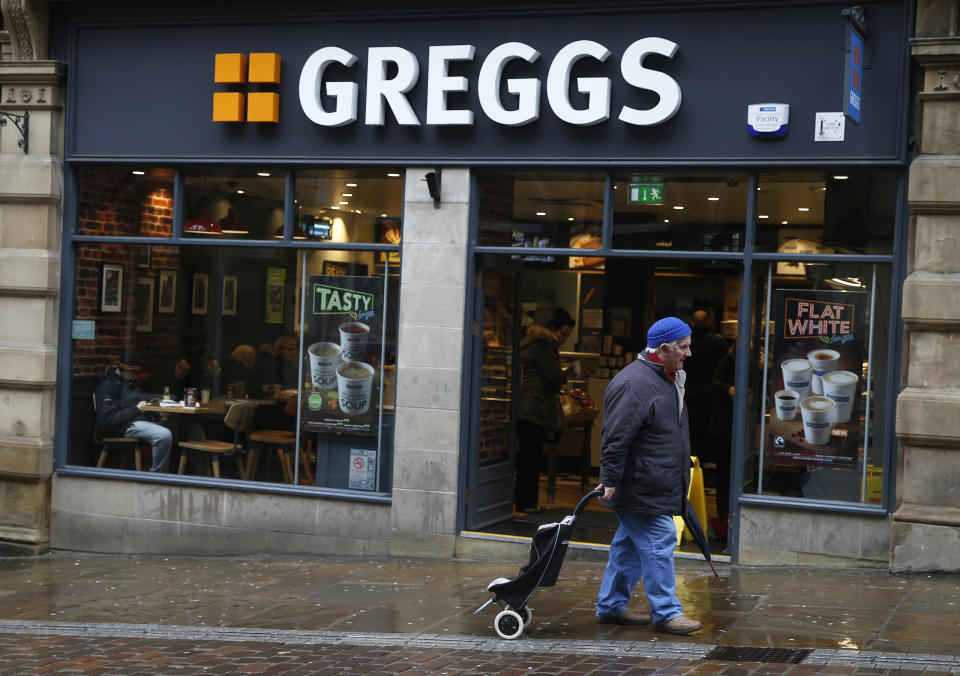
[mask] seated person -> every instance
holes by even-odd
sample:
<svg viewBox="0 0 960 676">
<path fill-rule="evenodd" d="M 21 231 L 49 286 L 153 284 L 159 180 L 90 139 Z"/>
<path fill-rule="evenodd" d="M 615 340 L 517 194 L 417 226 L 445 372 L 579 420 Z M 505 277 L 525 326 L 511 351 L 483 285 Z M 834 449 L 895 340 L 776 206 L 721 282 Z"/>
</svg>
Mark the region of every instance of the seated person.
<svg viewBox="0 0 960 676">
<path fill-rule="evenodd" d="M 258 369 L 260 371 L 262 388 L 265 393 L 271 389 L 271 385 L 283 389 L 298 389 L 297 385 L 299 364 L 298 360 L 299 350 L 299 344 L 292 336 L 282 335 L 275 340 L 271 351 L 267 352 L 261 347 L 261 359 Z"/>
<path fill-rule="evenodd" d="M 149 397 L 140 391 L 137 379 L 141 366 L 139 356 L 132 350 L 127 350 L 116 366 L 107 368 L 95 391 L 97 416 L 97 423 L 104 434 L 112 436 L 124 436 L 136 438 L 151 445 L 153 462 L 150 472 L 167 472 L 172 441 L 172 434 L 170 430 L 154 422 L 151 414 L 141 412 Z"/>
<path fill-rule="evenodd" d="M 226 385 L 244 384 L 244 392 L 251 394 L 255 397 L 260 393 L 256 354 L 256 350 L 252 345 L 240 344 L 233 350 L 224 369 L 224 381 Z"/>
<path fill-rule="evenodd" d="M 185 356 L 181 356 L 175 365 L 174 372 L 174 379 L 171 388 L 171 396 L 175 401 L 183 400 L 186 388 L 190 386 L 191 380 L 192 366 Z"/>
</svg>

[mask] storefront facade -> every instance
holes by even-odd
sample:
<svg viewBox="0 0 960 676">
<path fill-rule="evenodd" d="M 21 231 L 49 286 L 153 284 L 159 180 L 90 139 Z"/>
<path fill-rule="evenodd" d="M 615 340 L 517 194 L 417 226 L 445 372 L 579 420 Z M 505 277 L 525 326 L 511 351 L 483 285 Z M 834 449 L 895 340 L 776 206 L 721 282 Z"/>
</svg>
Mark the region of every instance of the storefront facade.
<svg viewBox="0 0 960 676">
<path fill-rule="evenodd" d="M 99 3 L 51 3 L 49 23 L 5 5 L 5 23 L 19 51 L 0 61 L 5 110 L 31 110 L 28 153 L 18 148 L 10 124 L 2 129 L 7 195 L 3 207 L 4 303 L 27 321 L 6 324 L 3 386 L 20 394 L 6 411 L 14 430 L 3 450 L 4 499 L 13 507 L 2 537 L 14 547 L 120 552 L 477 555 L 502 545 L 463 535 L 510 515 L 513 419 L 509 379 L 491 385 L 490 372 L 511 374 L 516 337 L 545 311 L 566 303 L 579 322 L 570 356 L 598 393 L 653 318 L 708 308 L 736 356 L 728 442 L 732 558 L 743 563 L 832 563 L 948 570 L 958 527 L 955 490 L 939 480 L 953 465 L 949 363 L 935 368 L 914 354 L 937 354 L 960 316 L 940 301 L 918 319 L 912 313 L 949 289 L 952 257 L 931 243 L 951 233 L 950 162 L 913 160 L 910 43 L 914 18 L 930 32 L 951 19 L 902 2 L 875 2 L 860 17 L 837 3 L 587 9 L 573 5 L 461 12 L 357 10 L 347 14 L 292 7 L 268 18 L 241 4 L 230 21 L 183 7 L 126 15 Z M 142 390 L 211 401 L 193 411 L 156 406 L 173 435 L 172 463 L 158 473 L 135 467 L 134 451 L 95 426 L 98 382 L 130 347 L 140 353 Z M 784 362 L 811 360 L 818 349 L 853 381 L 810 387 L 836 414 L 826 438 L 804 435 L 818 413 L 778 417 L 774 393 L 790 388 Z M 923 119 L 921 143 L 950 135 L 946 112 Z M 935 68 L 950 60 L 949 39 L 915 46 Z M 914 431 L 914 409 L 936 408 L 940 432 Z M 957 105 L 930 75 L 931 106 Z M 210 439 L 227 440 L 216 454 L 195 444 Z M 28 238 L 13 221 L 26 213 L 33 224 Z M 251 435 L 232 433 L 248 412 Z M 516 246 L 537 246 L 536 255 L 518 257 Z"/>
</svg>

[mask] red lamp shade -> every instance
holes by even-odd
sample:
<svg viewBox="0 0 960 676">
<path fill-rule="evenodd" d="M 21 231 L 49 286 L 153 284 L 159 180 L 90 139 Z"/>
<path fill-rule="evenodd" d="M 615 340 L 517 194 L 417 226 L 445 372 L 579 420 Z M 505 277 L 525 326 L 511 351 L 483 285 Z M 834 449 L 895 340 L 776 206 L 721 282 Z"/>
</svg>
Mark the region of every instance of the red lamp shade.
<svg viewBox="0 0 960 676">
<path fill-rule="evenodd" d="M 208 234 L 221 234 L 222 230 L 221 225 L 208 216 L 205 208 L 201 208 L 199 212 L 184 225 L 184 232 L 188 232 Z"/>
</svg>

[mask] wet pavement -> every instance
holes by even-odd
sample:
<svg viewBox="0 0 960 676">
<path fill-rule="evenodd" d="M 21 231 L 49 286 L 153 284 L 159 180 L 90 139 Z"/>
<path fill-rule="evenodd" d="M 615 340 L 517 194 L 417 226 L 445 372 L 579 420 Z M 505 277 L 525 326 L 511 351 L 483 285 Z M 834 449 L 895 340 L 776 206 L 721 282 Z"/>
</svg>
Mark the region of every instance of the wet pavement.
<svg viewBox="0 0 960 676">
<path fill-rule="evenodd" d="M 358 672 L 398 673 L 399 665 L 385 666 L 371 648 L 391 646 L 394 655 L 407 651 L 422 673 L 503 673 L 517 666 L 483 667 L 508 654 L 579 657 L 547 669 L 542 661 L 515 673 L 568 673 L 618 672 L 625 659 L 642 673 L 684 673 L 690 671 L 723 671 L 726 666 L 704 659 L 716 646 L 814 650 L 792 669 L 810 673 L 839 673 L 902 669 L 960 673 L 960 576 L 936 574 L 895 575 L 883 570 L 719 566 L 719 580 L 702 561 L 677 560 L 678 591 L 687 614 L 702 621 L 704 630 L 687 638 L 657 634 L 649 628 L 596 624 L 592 608 L 603 570 L 600 562 L 566 561 L 556 587 L 537 589 L 529 605 L 535 610 L 532 625 L 517 642 L 500 640 L 493 631 L 494 607 L 472 614 L 489 596 L 484 587 L 495 577 L 516 575 L 519 565 L 509 562 L 348 558 L 241 558 L 102 556 L 57 553 L 37 558 L 0 560 L 0 673 L 24 673 L 62 663 L 63 655 L 89 644 L 77 663 L 88 673 L 207 673 L 223 660 L 187 668 L 191 656 L 208 660 L 219 649 L 237 657 L 238 645 L 273 646 L 273 656 L 301 654 L 282 648 L 309 643 L 314 649 L 302 653 L 312 667 L 285 658 L 274 664 L 257 658 L 250 662 L 305 673 L 343 673 L 343 660 L 358 658 Z M 129 663 L 102 658 L 110 650 L 125 655 L 181 656 L 159 670 L 138 671 L 146 657 Z M 423 670 L 423 654 L 461 654 L 475 666 L 454 668 L 445 662 Z M 311 660 L 322 650 L 341 653 L 338 672 Z M 640 590 L 631 606 L 641 610 L 647 605 Z M 773 665 L 740 666 L 739 674 Z M 74 637 L 70 647 L 56 648 L 65 636 Z M 590 669 L 573 668 L 588 658 Z M 48 659 L 37 667 L 28 659 Z M 142 649 L 130 652 L 131 641 Z"/>
</svg>

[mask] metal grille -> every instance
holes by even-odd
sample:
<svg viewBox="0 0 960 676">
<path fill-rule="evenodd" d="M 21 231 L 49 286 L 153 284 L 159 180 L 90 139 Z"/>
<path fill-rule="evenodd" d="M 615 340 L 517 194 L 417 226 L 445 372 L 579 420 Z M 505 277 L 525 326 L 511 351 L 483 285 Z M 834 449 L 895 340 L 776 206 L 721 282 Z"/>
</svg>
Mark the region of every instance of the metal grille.
<svg viewBox="0 0 960 676">
<path fill-rule="evenodd" d="M 786 649 L 722 646 L 718 646 L 709 652 L 705 659 L 715 661 L 778 663 L 799 664 L 812 650 L 806 649 Z"/>
</svg>

